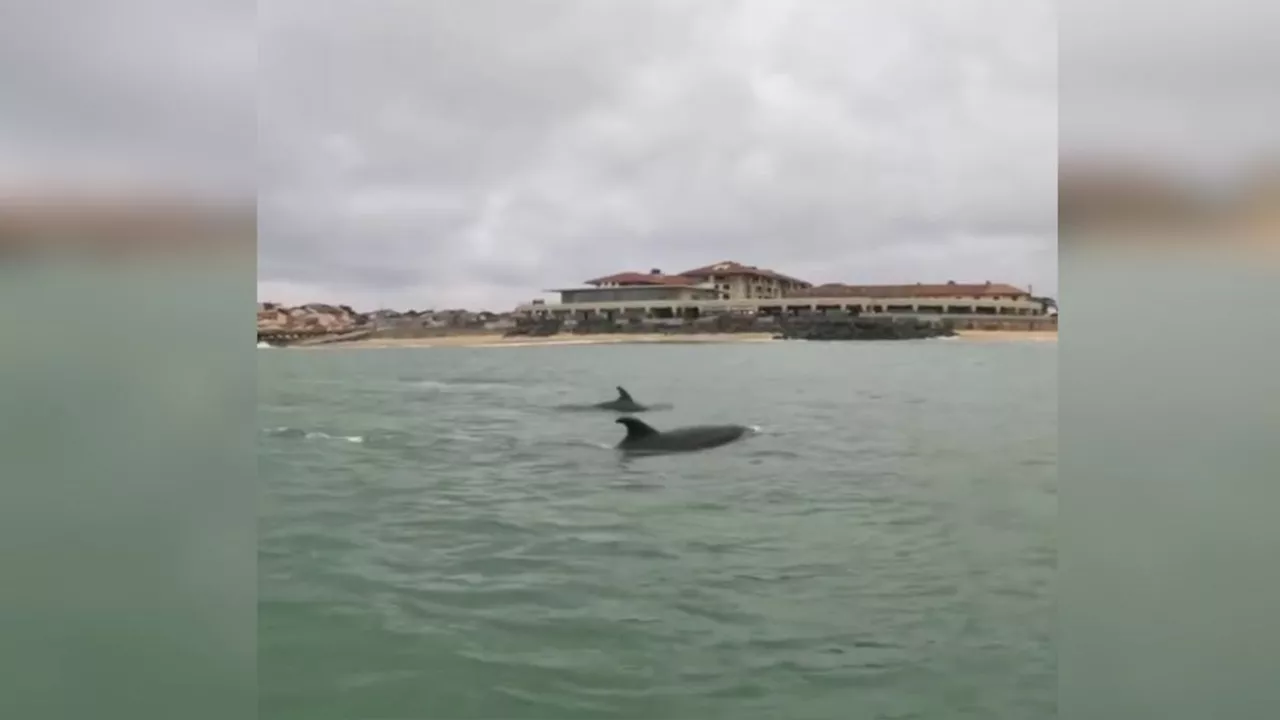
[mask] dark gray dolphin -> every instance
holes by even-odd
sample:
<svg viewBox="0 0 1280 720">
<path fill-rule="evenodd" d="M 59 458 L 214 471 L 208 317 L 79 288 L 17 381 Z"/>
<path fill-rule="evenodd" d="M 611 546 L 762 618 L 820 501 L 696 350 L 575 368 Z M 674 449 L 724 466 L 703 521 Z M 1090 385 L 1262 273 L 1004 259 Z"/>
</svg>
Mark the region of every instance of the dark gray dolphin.
<svg viewBox="0 0 1280 720">
<path fill-rule="evenodd" d="M 634 400 L 628 392 L 622 386 L 617 386 L 618 396 L 616 399 L 595 404 L 593 407 L 597 408 L 617 411 L 622 412 L 641 412 L 650 409 Z"/>
<path fill-rule="evenodd" d="M 740 425 L 708 425 L 683 427 L 660 432 L 637 418 L 629 417 L 620 417 L 614 421 L 625 426 L 627 434 L 616 448 L 629 453 L 663 453 L 695 451 L 712 448 L 727 444 L 739 439 L 752 430 L 748 427 Z"/>
<path fill-rule="evenodd" d="M 644 405 L 636 402 L 626 390 L 617 386 L 618 397 L 613 400 L 591 404 L 575 404 L 559 405 L 558 409 L 568 411 L 594 411 L 605 410 L 628 413 L 670 409 L 672 405 L 663 403 Z"/>
</svg>

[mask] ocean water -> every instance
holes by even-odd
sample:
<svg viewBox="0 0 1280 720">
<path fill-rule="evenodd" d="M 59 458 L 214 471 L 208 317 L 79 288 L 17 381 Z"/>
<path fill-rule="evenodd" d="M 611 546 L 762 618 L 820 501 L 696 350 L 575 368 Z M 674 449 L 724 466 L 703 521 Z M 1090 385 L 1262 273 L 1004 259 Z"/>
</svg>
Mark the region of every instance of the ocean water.
<svg viewBox="0 0 1280 720">
<path fill-rule="evenodd" d="M 1054 605 L 1057 433 L 1057 343 L 932 340 L 911 342 L 388 349 L 266 350 L 259 352 L 261 514 L 260 529 L 260 706 L 263 719 L 582 718 L 785 720 L 952 718 L 1035 720 L 1057 716 Z M 761 433 L 730 446 L 695 454 L 622 459 L 610 448 L 623 435 L 612 414 L 557 410 L 558 405 L 610 399 L 620 383 L 642 402 L 673 403 L 673 409 L 642 416 L 659 429 L 685 424 L 733 422 L 760 426 Z"/>
</svg>

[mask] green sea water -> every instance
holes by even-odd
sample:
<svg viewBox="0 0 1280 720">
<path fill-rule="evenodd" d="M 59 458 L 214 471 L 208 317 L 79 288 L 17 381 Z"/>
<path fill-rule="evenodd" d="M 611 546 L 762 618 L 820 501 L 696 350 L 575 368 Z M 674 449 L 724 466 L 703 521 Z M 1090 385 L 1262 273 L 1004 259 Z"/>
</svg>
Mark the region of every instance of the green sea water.
<svg viewBox="0 0 1280 720">
<path fill-rule="evenodd" d="M 933 340 L 902 342 L 476 348 L 259 350 L 261 519 L 260 529 L 259 684 L 263 719 L 580 718 L 795 720 L 965 718 L 1035 720 L 1056 716 L 1057 666 L 1053 634 L 1057 450 L 1057 343 Z M 673 409 L 644 416 L 654 427 L 733 422 L 759 426 L 760 433 L 735 445 L 695 454 L 623 460 L 610 448 L 623 433 L 610 414 L 558 411 L 557 405 L 610 399 L 619 383 L 642 402 L 673 403 Z"/>
</svg>

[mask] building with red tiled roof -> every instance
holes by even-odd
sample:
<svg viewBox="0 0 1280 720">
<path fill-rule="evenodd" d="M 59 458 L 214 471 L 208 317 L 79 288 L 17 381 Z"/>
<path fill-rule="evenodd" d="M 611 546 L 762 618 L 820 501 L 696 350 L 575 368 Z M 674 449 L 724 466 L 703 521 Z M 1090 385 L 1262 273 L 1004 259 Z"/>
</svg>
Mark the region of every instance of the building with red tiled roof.
<svg viewBox="0 0 1280 720">
<path fill-rule="evenodd" d="M 823 307 L 836 305 L 872 312 L 924 313 L 949 315 L 994 314 L 1037 315 L 1048 314 L 1051 306 L 1056 304 L 1050 299 L 1034 297 L 1029 290 L 1002 283 L 958 283 L 951 281 L 941 284 L 854 285 L 831 283 L 793 292 L 784 299 L 790 302 L 810 302 Z"/>
<path fill-rule="evenodd" d="M 564 288 L 547 291 L 561 294 L 561 305 L 589 303 L 633 303 L 643 305 L 722 300 L 724 295 L 707 284 L 696 279 L 679 275 L 666 275 L 656 268 L 647 273 L 623 272 L 586 281 L 587 288 Z"/>
<path fill-rule="evenodd" d="M 811 283 L 771 270 L 743 264 L 735 261 L 725 261 L 681 272 L 681 276 L 694 278 L 710 284 L 731 299 L 764 299 L 785 297 L 788 293 L 812 287 Z"/>
<path fill-rule="evenodd" d="M 979 284 L 959 284 L 952 281 L 944 284 L 854 285 L 831 283 L 795 291 L 786 296 L 790 298 L 814 297 L 818 298 L 841 297 L 857 297 L 890 299 L 897 298 L 1006 299 L 1015 300 L 1031 296 L 1028 291 L 1006 284 L 986 282 Z"/>
<path fill-rule="evenodd" d="M 647 273 L 631 272 L 623 272 L 586 281 L 585 284 L 597 287 L 648 286 L 668 285 L 673 286 L 689 286 L 698 285 L 700 281 L 694 278 L 680 275 L 666 275 L 656 268 Z"/>
<path fill-rule="evenodd" d="M 520 306 L 516 313 L 531 316 L 589 318 L 652 317 L 656 318 L 699 317 L 703 314 L 736 313 L 779 315 L 840 310 L 857 314 L 907 314 L 933 316 L 1042 316 L 1048 313 L 1050 301 L 1032 296 L 1030 291 L 1000 282 L 884 285 L 853 285 L 832 283 L 814 287 L 811 283 L 770 270 L 728 261 L 668 275 L 655 268 L 648 273 L 624 272 L 588 280 L 585 287 L 551 290 L 561 294 L 561 302 L 555 305 L 539 302 Z"/>
</svg>

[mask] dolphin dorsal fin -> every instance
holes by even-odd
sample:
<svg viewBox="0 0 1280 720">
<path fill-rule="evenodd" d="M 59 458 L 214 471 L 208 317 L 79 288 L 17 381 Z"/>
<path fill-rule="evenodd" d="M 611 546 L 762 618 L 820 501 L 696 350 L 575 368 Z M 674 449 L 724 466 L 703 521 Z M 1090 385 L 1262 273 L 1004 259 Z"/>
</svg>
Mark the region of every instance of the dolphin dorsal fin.
<svg viewBox="0 0 1280 720">
<path fill-rule="evenodd" d="M 632 440 L 659 434 L 657 430 L 637 418 L 631 417 L 621 417 L 616 420 L 617 423 L 624 425 L 627 431 L 626 438 Z"/>
<path fill-rule="evenodd" d="M 621 385 L 616 387 L 619 396 L 618 399 L 625 401 L 633 401 L 631 396 Z"/>
</svg>

